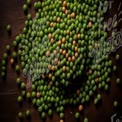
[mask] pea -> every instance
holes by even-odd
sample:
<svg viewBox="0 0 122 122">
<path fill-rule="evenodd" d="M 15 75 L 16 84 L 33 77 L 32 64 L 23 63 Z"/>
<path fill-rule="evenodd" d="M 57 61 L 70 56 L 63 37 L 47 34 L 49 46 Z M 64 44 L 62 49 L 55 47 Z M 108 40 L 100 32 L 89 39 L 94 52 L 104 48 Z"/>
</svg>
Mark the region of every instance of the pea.
<svg viewBox="0 0 122 122">
<path fill-rule="evenodd" d="M 119 54 L 116 54 L 116 60 L 119 60 L 120 56 Z"/>
<path fill-rule="evenodd" d="M 60 113 L 60 117 L 61 119 L 64 118 L 64 113 Z"/>
<path fill-rule="evenodd" d="M 19 103 L 22 102 L 22 97 L 20 96 L 18 96 L 18 101 Z"/>
<path fill-rule="evenodd" d="M 3 57 L 6 61 L 8 58 L 8 54 L 6 53 L 4 53 Z"/>
<path fill-rule="evenodd" d="M 21 89 L 23 89 L 23 91 L 26 87 L 25 83 L 23 81 L 21 84 Z"/>
<path fill-rule="evenodd" d="M 26 110 L 26 117 L 29 118 L 30 116 L 30 111 L 28 110 Z"/>
<path fill-rule="evenodd" d="M 26 1 L 28 6 L 32 5 L 31 4 L 31 0 L 28 0 Z"/>
<path fill-rule="evenodd" d="M 117 84 L 120 84 L 120 78 L 117 78 L 116 81 Z"/>
<path fill-rule="evenodd" d="M 118 101 L 114 101 L 114 107 L 117 107 L 118 105 Z"/>
<path fill-rule="evenodd" d="M 23 7 L 23 11 L 26 12 L 27 12 L 27 4 L 24 4 Z"/>
<path fill-rule="evenodd" d="M 10 45 L 7 45 L 6 48 L 7 51 L 10 51 Z"/>
<path fill-rule="evenodd" d="M 84 118 L 84 122 L 88 122 L 88 118 Z"/>
<path fill-rule="evenodd" d="M 45 112 L 42 112 L 41 116 L 43 117 L 41 118 L 45 118 L 46 116 Z"/>
<path fill-rule="evenodd" d="M 17 66 L 15 68 L 18 73 L 20 69 L 19 66 L 20 65 L 15 65 Z"/>
<path fill-rule="evenodd" d="M 78 119 L 80 116 L 79 112 L 76 112 L 75 114 L 75 118 Z"/>
<path fill-rule="evenodd" d="M 16 81 L 17 85 L 20 85 L 21 83 L 21 82 L 20 78 L 17 78 Z"/>
<path fill-rule="evenodd" d="M 7 29 L 8 32 L 11 32 L 11 25 L 7 25 L 6 29 Z"/>
<path fill-rule="evenodd" d="M 52 116 L 53 112 L 50 108 L 48 111 L 48 115 L 51 116 Z"/>
<path fill-rule="evenodd" d="M 21 120 L 23 117 L 23 116 L 22 112 L 20 112 L 19 111 L 18 116 Z"/>
</svg>

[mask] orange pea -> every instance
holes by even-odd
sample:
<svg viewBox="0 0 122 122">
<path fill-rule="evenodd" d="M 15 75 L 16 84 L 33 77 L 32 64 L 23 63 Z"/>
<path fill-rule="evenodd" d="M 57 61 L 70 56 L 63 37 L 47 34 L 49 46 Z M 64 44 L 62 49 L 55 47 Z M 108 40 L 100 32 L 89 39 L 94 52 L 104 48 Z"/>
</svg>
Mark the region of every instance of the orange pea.
<svg viewBox="0 0 122 122">
<path fill-rule="evenodd" d="M 72 61 L 75 61 L 75 56 L 72 56 Z"/>
<path fill-rule="evenodd" d="M 38 97 L 36 98 L 40 98 L 40 92 L 37 92 L 36 96 Z"/>
<path fill-rule="evenodd" d="M 61 45 L 61 41 L 59 39 L 58 44 L 59 47 Z"/>
<path fill-rule="evenodd" d="M 62 39 L 62 43 L 65 43 L 66 41 L 67 40 L 63 37 Z"/>
<path fill-rule="evenodd" d="M 66 66 L 63 66 L 62 69 L 64 73 L 66 70 Z"/>
<path fill-rule="evenodd" d="M 88 24 L 89 29 L 90 28 L 92 27 L 92 23 L 90 21 Z"/>
<path fill-rule="evenodd" d="M 68 57 L 68 61 L 71 62 L 71 57 Z"/>
<path fill-rule="evenodd" d="M 50 55 L 50 51 L 47 51 L 46 54 L 47 57 L 51 56 Z"/>
<path fill-rule="evenodd" d="M 62 7 L 62 11 L 65 12 L 66 10 L 66 8 L 64 7 Z"/>
<path fill-rule="evenodd" d="M 52 77 L 52 74 L 50 72 L 48 76 L 51 80 Z"/>
<path fill-rule="evenodd" d="M 57 20 L 57 22 L 60 22 L 60 17 L 58 17 Z"/>
<path fill-rule="evenodd" d="M 75 18 L 75 13 L 73 13 L 75 12 L 71 13 L 70 17 L 71 15 L 71 18 Z"/>
<path fill-rule="evenodd" d="M 63 6 L 66 7 L 66 1 L 63 1 Z"/>
<path fill-rule="evenodd" d="M 50 39 L 52 38 L 52 34 L 50 32 L 48 35 L 49 40 Z"/>
<path fill-rule="evenodd" d="M 14 64 L 14 59 L 12 57 L 10 60 L 10 64 Z"/>
<path fill-rule="evenodd" d="M 75 46 L 75 52 L 78 52 L 78 48 L 79 47 Z"/>
<path fill-rule="evenodd" d="M 73 44 L 74 45 L 76 45 L 76 41 L 74 39 Z"/>
<path fill-rule="evenodd" d="M 80 35 L 79 33 L 77 36 L 77 37 L 79 40 L 81 36 Z"/>
<path fill-rule="evenodd" d="M 67 54 L 66 53 L 66 50 L 63 50 L 63 55 Z"/>
<path fill-rule="evenodd" d="M 77 58 L 78 57 L 78 53 L 75 53 L 75 57 Z"/>
<path fill-rule="evenodd" d="M 79 111 L 82 111 L 83 109 L 83 105 L 79 105 Z"/>
<path fill-rule="evenodd" d="M 91 69 L 87 72 L 91 75 L 92 74 L 92 70 Z"/>
</svg>

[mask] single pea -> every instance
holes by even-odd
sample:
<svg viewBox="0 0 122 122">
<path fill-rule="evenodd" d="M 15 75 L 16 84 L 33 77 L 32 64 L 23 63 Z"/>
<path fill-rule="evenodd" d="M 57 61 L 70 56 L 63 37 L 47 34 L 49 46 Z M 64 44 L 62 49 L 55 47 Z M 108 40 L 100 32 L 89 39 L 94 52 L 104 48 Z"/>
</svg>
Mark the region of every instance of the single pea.
<svg viewBox="0 0 122 122">
<path fill-rule="evenodd" d="M 17 99 L 19 103 L 22 102 L 22 97 L 20 96 L 18 96 L 18 99 Z"/>
<path fill-rule="evenodd" d="M 30 111 L 28 109 L 26 112 L 26 117 L 29 118 L 30 116 Z"/>
<path fill-rule="evenodd" d="M 28 6 L 32 5 L 31 4 L 31 0 L 28 0 L 26 1 Z"/>
<path fill-rule="evenodd" d="M 99 93 L 97 96 L 98 100 L 100 100 L 101 99 L 101 95 Z"/>
<path fill-rule="evenodd" d="M 6 67 L 5 66 L 1 66 L 3 67 L 1 68 L 4 73 L 6 71 Z"/>
<path fill-rule="evenodd" d="M 26 12 L 27 12 L 27 8 L 28 10 L 27 4 L 24 4 L 23 7 L 23 11 Z"/>
<path fill-rule="evenodd" d="M 84 122 L 88 122 L 88 118 L 84 118 Z"/>
<path fill-rule="evenodd" d="M 6 29 L 7 29 L 8 32 L 11 32 L 11 25 L 7 25 Z"/>
<path fill-rule="evenodd" d="M 10 45 L 7 45 L 6 48 L 7 51 L 10 51 Z"/>
<path fill-rule="evenodd" d="M 21 84 L 21 89 L 23 89 L 23 91 L 26 87 L 25 83 L 23 81 Z"/>
<path fill-rule="evenodd" d="M 64 118 L 64 113 L 60 113 L 60 117 L 61 119 Z"/>
<path fill-rule="evenodd" d="M 118 26 L 118 22 L 116 21 L 115 20 L 113 27 L 116 28 Z"/>
<path fill-rule="evenodd" d="M 2 72 L 1 75 L 3 79 L 6 77 L 6 73 L 4 72 Z"/>
<path fill-rule="evenodd" d="M 107 91 L 109 87 L 108 88 L 108 84 L 104 84 L 106 85 L 104 87 L 105 91 Z"/>
<path fill-rule="evenodd" d="M 22 90 L 22 96 L 25 97 L 26 93 L 26 91 L 24 90 Z"/>
<path fill-rule="evenodd" d="M 118 105 L 118 101 L 114 101 L 114 107 L 117 107 Z"/>
<path fill-rule="evenodd" d="M 42 118 L 43 118 L 47 117 L 46 116 L 45 112 L 42 112 L 42 116 L 41 114 Z"/>
<path fill-rule="evenodd" d="M 51 116 L 52 116 L 53 112 L 50 108 L 48 111 L 48 115 Z"/>
<path fill-rule="evenodd" d="M 117 70 L 117 66 L 114 65 L 113 67 L 113 71 L 116 71 Z"/>
<path fill-rule="evenodd" d="M 16 65 L 15 70 L 18 72 L 20 70 L 19 65 Z"/>
<path fill-rule="evenodd" d="M 117 78 L 116 81 L 117 84 L 120 84 L 120 78 Z"/>
<path fill-rule="evenodd" d="M 116 60 L 119 60 L 120 56 L 119 54 L 116 54 Z"/>
<path fill-rule="evenodd" d="M 20 78 L 17 78 L 16 81 L 17 85 L 20 85 L 21 83 L 21 82 Z"/>
<path fill-rule="evenodd" d="M 20 112 L 19 111 L 18 116 L 21 120 L 23 117 L 23 116 L 22 112 Z"/>
<path fill-rule="evenodd" d="M 94 101 L 95 106 L 98 102 L 98 99 L 96 97 L 94 100 Z"/>
<path fill-rule="evenodd" d="M 13 52 L 12 55 L 15 60 L 17 57 L 17 53 L 15 52 Z"/>
<path fill-rule="evenodd" d="M 78 112 L 75 113 L 75 117 L 77 120 L 80 116 L 80 113 Z"/>
<path fill-rule="evenodd" d="M 36 92 L 34 90 L 32 93 L 32 97 L 35 98 L 36 96 Z"/>
<path fill-rule="evenodd" d="M 26 94 L 26 98 L 29 99 L 30 99 L 31 95 L 30 92 L 27 92 Z"/>
<path fill-rule="evenodd" d="M 8 54 L 6 53 L 4 53 L 3 57 L 6 61 L 8 58 Z"/>
<path fill-rule="evenodd" d="M 2 66 L 5 66 L 6 64 L 6 60 L 4 58 L 2 61 Z"/>
<path fill-rule="evenodd" d="M 36 105 L 36 99 L 35 97 L 32 101 L 33 105 Z M 39 110 L 38 109 L 38 111 L 39 111 Z"/>
</svg>

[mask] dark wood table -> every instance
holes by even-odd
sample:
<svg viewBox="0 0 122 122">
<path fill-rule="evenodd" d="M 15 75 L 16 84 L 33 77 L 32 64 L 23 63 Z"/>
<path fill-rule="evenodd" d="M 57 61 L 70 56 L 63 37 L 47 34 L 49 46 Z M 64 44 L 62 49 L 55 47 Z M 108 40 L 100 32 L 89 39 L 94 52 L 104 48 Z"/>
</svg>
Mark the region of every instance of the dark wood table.
<svg viewBox="0 0 122 122">
<path fill-rule="evenodd" d="M 17 116 L 19 111 L 22 111 L 24 114 L 28 108 L 31 112 L 31 117 L 30 122 L 42 122 L 42 120 L 39 115 L 38 111 L 30 104 L 26 101 L 23 101 L 23 103 L 21 107 L 18 105 L 17 98 L 20 93 L 18 88 L 16 84 L 16 78 L 19 77 L 16 73 L 14 69 L 11 67 L 9 63 L 8 62 L 7 69 L 7 76 L 6 80 L 2 80 L 1 75 L 0 78 L 0 122 L 19 122 L 19 120 Z M 116 52 L 120 53 L 120 60 L 118 64 L 118 72 L 116 76 L 116 74 L 112 74 L 111 83 L 110 87 L 109 92 L 105 93 L 106 92 L 101 91 L 102 97 L 102 101 L 101 105 L 97 107 L 93 104 L 93 100 L 91 100 L 90 104 L 86 105 L 82 114 L 81 115 L 81 120 L 79 121 L 83 122 L 84 118 L 84 117 L 88 117 L 89 121 L 90 122 L 111 122 L 111 116 L 115 114 L 119 117 L 116 117 L 116 119 L 120 117 L 121 116 L 122 116 L 122 87 L 121 85 L 118 87 L 115 82 L 116 77 L 120 76 L 121 80 L 122 80 L 122 52 L 122 48 L 119 48 Z M 21 33 L 24 26 L 24 21 L 26 20 L 26 16 L 23 14 L 22 7 L 25 2 L 25 0 L 0 0 L 0 67 L 1 67 L 1 63 L 3 55 L 3 54 L 6 50 L 5 51 L 5 47 L 8 43 L 11 47 L 11 52 L 15 49 L 12 47 L 12 43 L 16 36 L 20 33 Z M 67 107 L 65 113 L 65 122 L 74 122 L 76 121 L 74 117 L 75 112 L 76 110 L 75 108 Z M 118 5 L 120 0 L 116 0 L 118 1 L 115 1 L 110 12 L 110 16 L 113 16 L 114 13 L 117 12 Z M 50 119 L 48 116 L 45 121 L 48 122 L 59 122 L 59 118 L 56 112 L 53 117 Z M 8 36 L 6 29 L 6 27 L 8 24 L 12 25 L 12 35 Z M 119 108 L 115 109 L 113 105 L 113 104 L 115 100 L 117 100 L 119 104 Z M 29 11 L 32 15 L 34 18 L 35 12 L 32 8 L 31 8 L 30 7 Z M 111 56 L 113 58 L 113 62 L 115 63 L 114 58 L 116 53 L 112 53 Z M 26 119 L 24 119 L 24 121 L 29 121 Z M 9 61 L 11 57 L 11 53 L 9 59 Z M 119 26 L 122 27 L 122 24 Z M 0 74 L 1 72 L 1 68 L 0 69 Z M 32 0 L 33 4 L 34 0 Z M 121 120 L 122 122 L 122 118 L 121 117 Z"/>
</svg>

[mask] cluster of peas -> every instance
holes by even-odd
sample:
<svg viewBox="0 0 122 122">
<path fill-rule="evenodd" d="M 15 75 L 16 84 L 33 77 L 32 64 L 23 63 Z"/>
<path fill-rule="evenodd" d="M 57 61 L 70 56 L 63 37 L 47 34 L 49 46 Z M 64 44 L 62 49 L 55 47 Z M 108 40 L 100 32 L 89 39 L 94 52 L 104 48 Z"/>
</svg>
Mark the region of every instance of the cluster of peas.
<svg viewBox="0 0 122 122">
<path fill-rule="evenodd" d="M 26 94 L 26 86 L 25 82 L 21 82 L 20 78 L 17 78 L 16 83 L 21 86 L 22 92 L 22 96 L 26 96 L 29 100 L 32 96 L 32 103 L 37 106 L 42 118 L 46 118 L 46 112 L 50 116 L 52 116 L 54 110 L 58 113 L 62 122 L 63 122 L 65 106 L 70 104 L 71 105 L 78 105 L 78 112 L 75 113 L 75 117 L 77 120 L 80 116 L 80 111 L 82 111 L 85 104 L 90 101 L 90 97 L 94 97 L 94 104 L 98 104 L 101 99 L 101 96 L 98 92 L 98 89 L 103 89 L 107 91 L 109 86 L 111 69 L 112 69 L 112 62 L 108 55 L 100 55 L 100 51 L 95 58 L 90 55 L 92 48 L 97 49 L 100 45 L 107 37 L 107 32 L 105 31 L 105 27 L 99 30 L 99 23 L 103 22 L 105 13 L 104 9 L 99 11 L 98 7 L 99 5 L 99 0 L 85 0 L 81 2 L 80 0 L 72 0 L 61 1 L 57 0 L 53 1 L 49 0 L 45 0 L 41 2 L 35 2 L 34 5 L 36 12 L 35 18 L 32 20 L 31 14 L 27 14 L 27 19 L 25 22 L 25 26 L 23 29 L 23 33 L 17 36 L 13 42 L 14 47 L 18 50 L 18 53 L 23 71 L 24 76 L 31 78 L 32 86 L 32 93 L 28 92 Z M 5 77 L 5 66 L 7 57 L 7 53 L 4 54 L 4 59 L 2 62 L 3 66 L 2 68 L 3 72 L 2 76 Z M 27 4 L 23 4 L 23 10 L 26 14 L 27 9 L 30 4 L 30 0 L 27 0 Z M 17 57 L 17 53 L 13 51 L 13 59 L 11 59 L 12 65 Z M 78 82 L 79 83 L 75 84 L 76 88 L 72 87 L 72 85 L 79 76 Z M 25 114 L 29 117 L 31 115 L 28 109 Z M 23 97 L 19 96 L 17 101 L 21 102 Z M 8 44 L 6 48 L 8 52 L 10 50 L 10 46 Z M 18 65 L 16 65 L 16 71 L 18 72 L 20 69 Z M 7 25 L 7 30 L 10 32 L 11 27 Z M 22 119 L 22 114 L 21 112 L 17 115 Z M 84 122 L 88 122 L 88 118 L 84 118 Z M 117 78 L 117 83 L 119 83 L 121 79 Z M 119 60 L 119 55 L 116 55 L 116 59 Z M 116 66 L 114 66 L 112 70 L 116 70 Z M 94 94 L 98 93 L 97 96 L 95 98 Z M 106 4 L 106 2 L 103 3 Z"/>
</svg>

